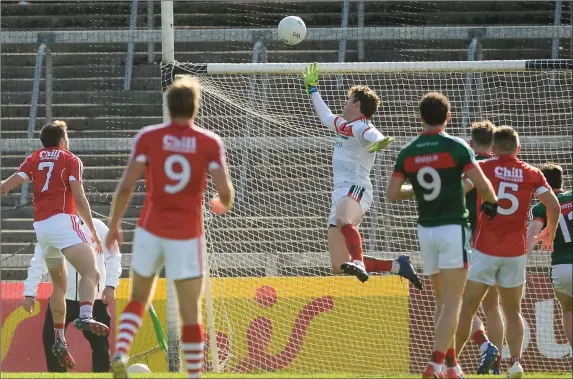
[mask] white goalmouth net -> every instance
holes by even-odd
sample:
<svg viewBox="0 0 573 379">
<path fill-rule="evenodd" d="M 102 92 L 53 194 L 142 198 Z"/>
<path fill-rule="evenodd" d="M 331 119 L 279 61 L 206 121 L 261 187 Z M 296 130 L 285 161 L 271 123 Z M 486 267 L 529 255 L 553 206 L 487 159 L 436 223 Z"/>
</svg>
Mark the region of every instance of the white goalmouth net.
<svg viewBox="0 0 573 379">
<path fill-rule="evenodd" d="M 300 76 L 305 64 L 208 64 L 176 63 L 162 66 L 162 82 L 164 89 L 177 73 L 197 75 L 203 87 L 201 110 L 196 124 L 219 134 L 225 141 L 229 165 L 237 192 L 236 208 L 224 216 L 206 216 L 213 305 L 207 304 L 205 324 L 212 323 L 207 345 L 217 341 L 217 350 L 206 351 L 205 369 L 232 372 L 251 372 L 285 370 L 300 372 L 394 373 L 422 371 L 431 351 L 434 307 L 429 280 L 421 292 L 396 276 L 376 275 L 363 285 L 355 277 L 332 276 L 327 248 L 327 217 L 330 210 L 332 133 L 320 123 L 304 90 Z M 521 158 L 534 166 L 551 160 L 564 166 L 568 189 L 572 182 L 573 79 L 570 61 L 505 61 L 443 62 L 320 64 L 319 92 L 334 113 L 340 113 L 349 87 L 357 83 L 373 87 L 383 102 L 372 123 L 383 133 L 397 140 L 378 156 L 372 178 L 375 193 L 373 206 L 360 227 L 366 254 L 390 260 L 404 253 L 421 270 L 417 237 L 415 233 L 416 210 L 414 201 L 391 205 L 383 194 L 399 149 L 420 131 L 417 103 L 426 91 L 442 91 L 452 103 L 452 120 L 446 131 L 457 136 L 469 138 L 469 123 L 487 118 L 497 125 L 511 125 L 522 136 Z M 527 325 L 523 359 L 527 371 L 571 371 L 570 351 L 561 326 L 561 313 L 548 278 L 549 255 L 535 252 L 529 256 L 526 296 L 522 304 Z M 476 368 L 478 348 L 470 341 L 461 360 L 464 369 L 470 372 Z"/>
</svg>

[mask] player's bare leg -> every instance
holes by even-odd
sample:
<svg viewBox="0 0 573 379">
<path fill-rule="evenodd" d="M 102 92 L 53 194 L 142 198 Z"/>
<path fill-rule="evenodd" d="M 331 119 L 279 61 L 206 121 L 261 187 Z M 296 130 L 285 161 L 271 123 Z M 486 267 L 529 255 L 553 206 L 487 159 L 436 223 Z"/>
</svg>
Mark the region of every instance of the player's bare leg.
<svg viewBox="0 0 573 379">
<path fill-rule="evenodd" d="M 502 348 L 505 336 L 505 326 L 499 301 L 499 294 L 496 286 L 492 286 L 488 291 L 482 302 L 482 311 L 484 312 L 487 323 L 488 333 L 491 343 L 498 348 L 498 355 L 495 361 L 491 367 L 493 375 L 497 375 L 501 374 L 501 348 Z"/>
<path fill-rule="evenodd" d="M 182 323 L 181 338 L 183 355 L 185 356 L 188 378 L 200 378 L 203 361 L 204 341 L 204 331 L 202 321 L 202 296 L 204 289 L 204 278 L 195 278 L 193 279 L 174 281 L 177 294 Z"/>
<path fill-rule="evenodd" d="M 65 339 L 65 334 L 66 303 L 65 298 L 67 290 L 67 269 L 62 258 L 47 258 L 46 262 L 53 284 L 53 290 L 50 299 L 50 307 L 54 325 L 55 341 L 52 347 L 52 351 L 61 366 L 70 369 L 75 368 L 75 363 L 67 347 L 67 343 Z"/>
<path fill-rule="evenodd" d="M 149 277 L 144 277 L 139 275 L 131 270 L 131 291 L 130 300 L 119 317 L 119 323 L 116 340 L 115 353 L 112 359 L 111 365 L 114 378 L 127 378 L 127 369 L 129 352 L 134 339 L 137 332 L 141 326 L 144 312 L 147 308 L 156 283 L 156 275 Z"/>
<path fill-rule="evenodd" d="M 465 286 L 459 283 L 465 283 L 467 278 L 467 270 L 463 268 L 457 269 L 442 269 L 439 274 L 431 275 L 432 282 L 438 290 L 434 292 L 442 305 L 440 313 L 439 319 L 435 321 L 435 335 L 433 351 L 431 360 L 428 366 L 424 372 L 422 377 L 432 377 L 441 373 L 446 354 L 451 347 L 456 331 L 458 323 L 462 294 Z"/>
<path fill-rule="evenodd" d="M 79 318 L 74 321 L 74 327 L 79 330 L 87 330 L 99 336 L 105 336 L 109 335 L 109 329 L 105 324 L 98 322 L 93 319 L 93 304 L 95 300 L 99 278 L 99 273 L 96 262 L 95 253 L 92 247 L 86 243 L 80 243 L 61 250 L 66 258 L 77 271 L 81 277 L 78 284 L 78 290 L 80 302 L 80 313 Z"/>
<path fill-rule="evenodd" d="M 508 372 L 508 378 L 521 378 L 523 374 L 523 370 L 520 363 L 525 330 L 523 317 L 521 311 L 521 302 L 523 294 L 523 285 L 511 288 L 506 288 L 498 287 L 499 294 L 501 303 L 505 317 L 506 323 L 506 338 L 510 352 L 511 358 L 511 366 Z"/>
<path fill-rule="evenodd" d="M 360 235 L 356 226 L 353 226 L 359 224 L 362 217 L 362 209 L 359 203 L 350 197 L 344 197 L 339 203 L 335 220 L 338 226 L 336 227 L 330 226 L 328 232 L 328 244 L 331 257 L 331 263 L 333 271 L 338 274 L 345 273 L 352 275 L 357 275 L 353 272 L 349 273 L 344 271 L 344 269 L 354 271 L 353 265 L 361 266 L 359 262 L 353 262 L 357 259 L 349 252 L 348 239 L 352 240 L 358 236 L 360 243 L 360 252 L 362 265 L 366 273 L 373 273 L 390 272 L 401 276 L 412 282 L 415 287 L 421 290 L 423 288 L 420 280 L 408 257 L 404 255 L 399 256 L 396 260 L 386 260 L 362 255 L 362 245 Z M 346 226 L 345 236 L 340 225 L 344 226 L 352 224 L 353 228 Z M 351 217 L 345 217 L 346 213 L 351 213 Z M 361 273 L 362 277 L 366 276 Z"/>
<path fill-rule="evenodd" d="M 573 298 L 566 294 L 557 291 L 554 292 L 561 306 L 563 314 L 563 327 L 570 346 L 573 346 Z"/>
</svg>

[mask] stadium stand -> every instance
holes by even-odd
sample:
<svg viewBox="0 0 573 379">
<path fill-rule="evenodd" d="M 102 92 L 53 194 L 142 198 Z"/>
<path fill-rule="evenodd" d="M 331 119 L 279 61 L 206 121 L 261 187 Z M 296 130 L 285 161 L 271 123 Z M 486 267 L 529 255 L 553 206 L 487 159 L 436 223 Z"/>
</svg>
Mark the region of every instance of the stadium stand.
<svg viewBox="0 0 573 379">
<path fill-rule="evenodd" d="M 117 43 L 87 44 L 52 44 L 53 69 L 53 116 L 68 121 L 73 145 L 73 138 L 132 137 L 136 131 L 145 125 L 161 122 L 160 69 L 161 45 L 156 43 L 154 63 L 147 63 L 147 44 L 136 44 L 131 91 L 123 91 L 126 45 Z M 552 25 L 554 4 L 550 2 L 461 2 L 428 3 L 420 7 L 415 3 L 366 3 L 365 26 L 428 26 L 433 27 L 467 25 L 481 26 L 492 25 Z M 33 1 L 30 5 L 2 4 L 2 29 L 10 31 L 89 30 L 128 29 L 129 23 L 130 3 L 71 3 L 51 4 Z M 2 45 L 2 140 L 26 137 L 35 59 L 38 44 L 11 43 Z M 224 6 L 217 2 L 200 3 L 175 2 L 175 25 L 177 29 L 192 28 L 229 28 L 274 27 L 284 15 L 279 4 L 272 12 L 262 4 L 243 5 L 241 11 L 236 4 Z M 464 40 L 424 40 L 366 41 L 364 61 L 467 60 L 469 37 Z M 2 212 L 2 279 L 23 279 L 35 237 L 32 225 L 32 208 L 28 206 Z M 75 152 L 85 161 L 87 189 L 94 189 L 88 195 L 95 212 L 107 216 L 112 192 L 126 160 L 125 152 L 84 150 Z M 176 60 L 192 62 L 251 62 L 253 42 L 223 42 L 176 43 Z M 547 39 L 524 40 L 514 39 L 482 39 L 483 59 L 551 58 L 551 41 Z M 277 42 L 267 44 L 267 58 L 269 62 L 337 61 L 338 41 L 308 41 L 302 48 L 290 49 Z M 290 12 L 300 15 L 310 27 L 340 27 L 341 3 L 308 2 L 289 5 Z M 23 155 L 9 153 L 2 156 L 1 177 L 6 178 L 23 159 Z M 18 207 L 19 193 L 2 198 L 2 210 Z M 357 41 L 349 41 L 346 61 L 358 61 Z M 45 121 L 45 107 L 40 102 L 36 124 L 37 131 Z M 140 28 L 146 24 L 146 7 L 141 4 L 138 17 Z M 264 243 L 253 242 L 244 248 L 254 251 L 266 249 Z M 324 250 L 325 240 L 310 241 L 315 251 Z M 155 4 L 155 29 L 160 28 L 159 4 Z M 128 211 L 128 221 L 133 222 L 139 211 L 136 207 Z M 350 26 L 356 25 L 356 13 L 351 11 Z M 565 44 L 561 54 L 570 56 L 569 44 Z M 129 260 L 129 242 L 123 252 L 125 261 Z M 326 214 L 326 208 L 317 205 L 317 214 Z M 126 240 L 131 241 L 131 229 L 127 226 Z M 135 204 L 141 204 L 141 195 L 136 195 Z M 290 203 L 295 213 L 297 204 L 294 200 Z M 304 231 L 305 226 L 298 222 L 297 227 Z M 571 11 L 564 4 L 564 14 Z M 272 191 L 272 183 L 268 183 L 268 190 Z"/>
</svg>

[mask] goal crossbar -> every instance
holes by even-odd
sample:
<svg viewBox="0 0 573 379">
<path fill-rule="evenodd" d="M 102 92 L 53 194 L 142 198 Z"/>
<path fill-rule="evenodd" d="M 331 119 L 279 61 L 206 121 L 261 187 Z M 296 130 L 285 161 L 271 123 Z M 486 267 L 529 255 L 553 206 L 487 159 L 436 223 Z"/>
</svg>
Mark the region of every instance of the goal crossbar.
<svg viewBox="0 0 573 379">
<path fill-rule="evenodd" d="M 497 71 L 506 72 L 530 70 L 573 70 L 573 59 L 562 59 L 550 60 L 506 60 L 472 61 L 442 61 L 420 62 L 355 62 L 333 63 L 318 63 L 318 70 L 324 74 L 363 73 L 447 72 L 492 72 Z M 309 63 L 210 63 L 206 64 L 186 64 L 184 73 L 219 75 L 224 74 L 233 75 L 242 74 L 246 75 L 261 74 L 273 74 L 277 75 L 298 74 L 308 67 Z M 162 65 L 163 67 L 171 65 L 177 66 L 177 62 Z"/>
</svg>

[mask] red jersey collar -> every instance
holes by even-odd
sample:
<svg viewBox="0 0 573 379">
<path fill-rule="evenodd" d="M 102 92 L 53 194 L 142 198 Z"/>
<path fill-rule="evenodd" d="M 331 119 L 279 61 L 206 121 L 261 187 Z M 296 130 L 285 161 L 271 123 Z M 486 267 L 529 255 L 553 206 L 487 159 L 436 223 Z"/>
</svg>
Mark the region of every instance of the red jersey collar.
<svg viewBox="0 0 573 379">
<path fill-rule="evenodd" d="M 445 128 L 435 128 L 437 129 L 428 130 L 424 130 L 424 131 L 419 134 L 421 135 L 435 135 L 445 131 Z"/>
<path fill-rule="evenodd" d="M 494 155 L 492 153 L 476 152 L 476 155 L 484 156 L 485 157 L 492 158 Z"/>
</svg>

